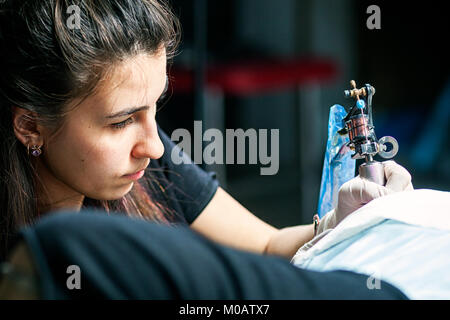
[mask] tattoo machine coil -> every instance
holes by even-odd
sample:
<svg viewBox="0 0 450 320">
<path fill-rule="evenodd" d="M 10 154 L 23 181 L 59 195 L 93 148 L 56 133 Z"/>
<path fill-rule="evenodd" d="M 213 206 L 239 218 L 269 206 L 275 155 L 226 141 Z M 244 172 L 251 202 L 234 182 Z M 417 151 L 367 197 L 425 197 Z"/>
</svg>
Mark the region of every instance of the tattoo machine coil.
<svg viewBox="0 0 450 320">
<path fill-rule="evenodd" d="M 383 158 L 388 159 L 393 158 L 397 153 L 399 148 L 397 140 L 390 136 L 385 136 L 378 140 L 375 133 L 372 116 L 372 100 L 375 93 L 375 88 L 369 84 L 359 89 L 356 88 L 356 82 L 353 80 L 350 82 L 352 89 L 344 91 L 344 96 L 349 99 L 353 98 L 356 99 L 356 103 L 348 112 L 343 120 L 344 126 L 338 133 L 342 135 L 348 135 L 349 138 L 348 147 L 355 152 L 352 156 L 352 159 L 365 159 L 365 162 L 359 166 L 359 176 L 366 179 L 381 185 L 385 185 L 385 180 L 384 171 L 382 163 L 374 160 L 373 157 L 377 154 Z"/>
</svg>

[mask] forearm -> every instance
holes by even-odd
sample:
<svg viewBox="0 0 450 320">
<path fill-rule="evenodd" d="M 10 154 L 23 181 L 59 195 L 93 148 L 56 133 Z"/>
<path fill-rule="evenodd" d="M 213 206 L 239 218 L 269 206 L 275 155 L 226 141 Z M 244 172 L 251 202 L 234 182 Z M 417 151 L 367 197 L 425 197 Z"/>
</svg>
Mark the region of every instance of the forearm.
<svg viewBox="0 0 450 320">
<path fill-rule="evenodd" d="M 269 254 L 281 256 L 287 258 L 292 258 L 300 247 L 305 243 L 309 241 L 313 238 L 314 234 L 314 228 L 313 223 L 309 225 L 303 225 L 288 227 L 278 230 L 270 239 L 264 251 L 265 254 Z"/>
</svg>

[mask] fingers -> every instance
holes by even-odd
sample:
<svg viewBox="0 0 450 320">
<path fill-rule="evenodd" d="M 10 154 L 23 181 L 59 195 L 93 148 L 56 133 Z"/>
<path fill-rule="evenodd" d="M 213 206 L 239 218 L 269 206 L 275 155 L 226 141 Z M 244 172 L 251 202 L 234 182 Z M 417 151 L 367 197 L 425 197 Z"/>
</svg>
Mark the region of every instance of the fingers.
<svg viewBox="0 0 450 320">
<path fill-rule="evenodd" d="M 393 192 L 393 191 L 386 187 L 377 184 L 366 179 L 364 179 L 358 176 L 348 182 L 352 182 L 348 185 L 349 190 L 348 191 L 350 194 L 354 203 L 358 202 L 362 205 L 366 204 L 372 200 L 389 194 Z"/>
<path fill-rule="evenodd" d="M 409 172 L 404 168 L 396 163 L 395 161 L 390 160 L 383 162 L 386 179 L 386 188 L 390 189 L 397 192 L 402 191 L 409 191 L 414 189 L 411 182 L 411 176 Z"/>
<path fill-rule="evenodd" d="M 351 212 L 357 209 L 375 199 L 395 192 L 385 187 L 357 176 L 344 184 L 342 186 L 339 191 L 339 195 L 338 206 L 341 210 Z"/>
<path fill-rule="evenodd" d="M 393 161 L 383 162 L 385 176 L 387 181 L 385 186 L 378 185 L 378 184 L 358 176 L 344 183 L 339 190 L 338 198 L 338 202 L 335 214 L 336 216 L 336 225 L 348 215 L 368 203 L 373 200 L 390 194 L 395 192 L 413 190 L 411 180 L 411 176 L 407 170 Z"/>
<path fill-rule="evenodd" d="M 357 176 L 347 182 L 340 188 L 338 197 L 338 204 L 336 210 L 336 225 L 342 221 L 346 217 L 353 212 L 373 200 L 380 197 L 395 192 L 385 187 Z"/>
<path fill-rule="evenodd" d="M 362 184 L 360 192 L 360 198 L 362 203 L 366 204 L 371 201 L 377 198 L 393 193 L 393 190 L 390 189 L 384 186 L 382 186 L 378 184 L 365 179 L 359 178 L 362 182 Z"/>
<path fill-rule="evenodd" d="M 320 219 L 320 222 L 318 226 L 317 234 L 320 234 L 325 231 L 325 230 L 334 228 L 336 225 L 336 220 L 335 209 L 333 209 L 330 211 Z"/>
</svg>

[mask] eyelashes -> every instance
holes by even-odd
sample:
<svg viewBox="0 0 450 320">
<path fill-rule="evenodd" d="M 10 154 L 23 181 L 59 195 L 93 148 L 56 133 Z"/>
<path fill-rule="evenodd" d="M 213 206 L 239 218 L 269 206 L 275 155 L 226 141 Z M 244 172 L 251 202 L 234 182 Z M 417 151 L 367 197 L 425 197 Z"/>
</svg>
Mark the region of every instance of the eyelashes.
<svg viewBox="0 0 450 320">
<path fill-rule="evenodd" d="M 111 124 L 112 128 L 118 130 L 125 128 L 128 125 L 134 122 L 133 118 L 131 117 L 123 121 L 118 123 Z"/>
<path fill-rule="evenodd" d="M 134 122 L 134 121 L 133 117 L 129 117 L 123 121 L 116 123 L 111 124 L 111 127 L 116 130 L 118 130 L 123 129 L 129 125 Z M 167 89 L 165 89 L 163 93 L 159 98 L 156 103 L 155 108 L 155 113 L 157 110 L 157 108 L 167 96 Z"/>
<path fill-rule="evenodd" d="M 131 124 L 135 122 L 135 119 L 131 116 L 123 121 L 116 123 L 111 124 L 111 127 L 116 130 L 124 129 L 126 127 Z M 164 96 L 165 95 L 161 96 L 159 100 L 158 99 L 157 104 L 158 106 L 160 102 L 163 98 L 164 100 Z M 155 107 L 155 112 L 156 110 L 156 105 Z"/>
</svg>

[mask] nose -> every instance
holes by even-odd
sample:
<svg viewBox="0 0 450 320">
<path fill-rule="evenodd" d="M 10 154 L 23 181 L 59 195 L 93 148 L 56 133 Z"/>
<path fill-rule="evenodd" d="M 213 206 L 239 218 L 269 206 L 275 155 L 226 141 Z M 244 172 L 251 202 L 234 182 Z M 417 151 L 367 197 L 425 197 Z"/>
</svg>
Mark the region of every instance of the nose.
<svg viewBox="0 0 450 320">
<path fill-rule="evenodd" d="M 148 127 L 143 129 L 138 141 L 135 145 L 132 151 L 132 156 L 135 158 L 143 158 L 158 159 L 162 157 L 164 153 L 164 146 L 158 134 L 157 130 L 157 126 L 154 120 L 153 123 Z"/>
</svg>

